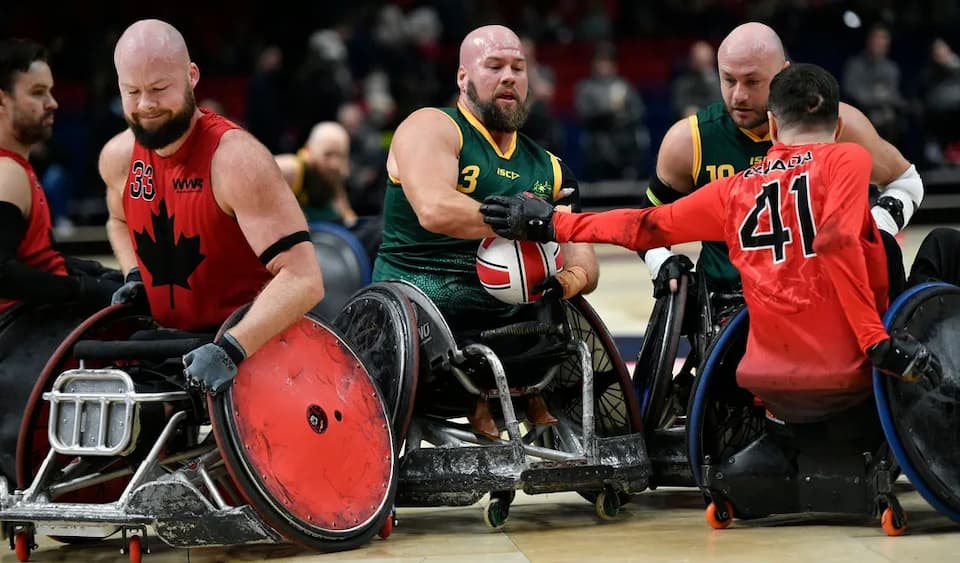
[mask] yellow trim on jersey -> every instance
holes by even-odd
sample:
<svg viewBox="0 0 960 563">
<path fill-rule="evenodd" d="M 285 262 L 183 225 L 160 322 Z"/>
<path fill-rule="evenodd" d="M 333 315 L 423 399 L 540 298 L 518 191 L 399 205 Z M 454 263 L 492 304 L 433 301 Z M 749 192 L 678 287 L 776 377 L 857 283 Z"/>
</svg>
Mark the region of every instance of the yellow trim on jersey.
<svg viewBox="0 0 960 563">
<path fill-rule="evenodd" d="M 562 172 L 559 158 L 557 157 L 549 151 L 545 151 L 549 156 L 553 171 L 554 177 L 553 193 L 552 198 L 554 202 L 557 201 L 562 185 Z"/>
<path fill-rule="evenodd" d="M 437 108 L 428 108 L 440 113 L 449 119 L 453 124 L 456 128 L 459 138 L 459 142 L 457 151 L 459 156 L 462 149 L 464 141 L 463 137 L 463 133 L 459 125 L 455 119 L 451 116 L 445 112 Z"/>
<path fill-rule="evenodd" d="M 388 179 L 393 183 L 399 185 L 401 184 L 400 180 L 393 177 L 388 171 Z"/>
<path fill-rule="evenodd" d="M 653 192 L 652 188 L 648 187 L 646 191 L 646 195 L 650 201 L 655 205 L 653 206 L 659 206 L 663 205 L 661 201 L 656 196 Z"/>
<path fill-rule="evenodd" d="M 478 130 L 481 134 L 488 142 L 495 151 L 498 156 L 504 159 L 509 160 L 512 156 L 516 148 L 518 134 L 513 132 L 509 146 L 506 152 L 502 152 L 497 144 L 493 139 L 489 132 L 485 127 L 465 106 L 458 102 L 457 107 L 473 127 Z"/>
<path fill-rule="evenodd" d="M 762 137 L 757 136 L 756 134 L 749 130 L 742 128 L 737 128 L 751 140 L 755 142 L 761 142 L 770 141 L 771 139 L 769 132 Z"/>
<path fill-rule="evenodd" d="M 695 114 L 688 118 L 690 126 L 692 139 L 693 151 L 692 174 L 693 181 L 696 182 L 700 174 L 702 162 L 702 153 L 701 140 L 697 115 Z"/>
<path fill-rule="evenodd" d="M 307 153 L 306 149 L 301 149 L 296 153 L 295 157 L 299 165 L 296 170 L 296 174 L 292 185 L 291 186 L 293 193 L 298 196 L 303 190 L 303 186 L 307 164 Z"/>
</svg>

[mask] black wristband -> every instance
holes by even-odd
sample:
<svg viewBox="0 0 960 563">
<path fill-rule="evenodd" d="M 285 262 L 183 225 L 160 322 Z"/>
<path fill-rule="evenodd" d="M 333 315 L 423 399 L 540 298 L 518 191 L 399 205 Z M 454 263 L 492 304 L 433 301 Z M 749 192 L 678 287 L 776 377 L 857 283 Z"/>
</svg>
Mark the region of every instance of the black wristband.
<svg viewBox="0 0 960 563">
<path fill-rule="evenodd" d="M 139 267 L 133 267 L 127 274 L 124 279 L 124 283 L 133 282 L 143 282 L 142 276 L 140 272 Z"/>
<path fill-rule="evenodd" d="M 246 357 L 246 352 L 235 338 L 226 331 L 222 336 L 217 339 L 214 343 L 224 349 L 224 350 L 234 363 L 235 365 L 239 365 Z"/>
</svg>

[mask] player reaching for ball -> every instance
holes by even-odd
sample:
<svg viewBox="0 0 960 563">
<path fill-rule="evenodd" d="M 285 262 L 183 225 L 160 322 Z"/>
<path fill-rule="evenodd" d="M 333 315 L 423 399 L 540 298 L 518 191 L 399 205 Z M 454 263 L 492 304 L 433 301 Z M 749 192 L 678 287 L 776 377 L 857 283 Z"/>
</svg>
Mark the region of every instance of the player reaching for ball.
<svg viewBox="0 0 960 563">
<path fill-rule="evenodd" d="M 937 386 L 943 375 L 937 359 L 921 344 L 906 334 L 887 334 L 879 315 L 888 306 L 888 264 L 882 240 L 869 208 L 866 189 L 873 161 L 865 148 L 852 143 L 835 142 L 844 124 L 839 115 L 839 88 L 833 76 L 816 65 L 794 64 L 781 71 L 771 81 L 768 110 L 773 145 L 762 162 L 734 176 L 720 179 L 671 204 L 639 210 L 619 210 L 575 216 L 554 213 L 552 207 L 535 198 L 489 197 L 481 208 L 488 222 L 502 235 L 516 239 L 607 242 L 642 251 L 655 246 L 700 240 L 724 240 L 731 249 L 731 259 L 741 274 L 750 323 L 745 353 L 737 369 L 737 383 L 757 396 L 774 416 L 789 423 L 812 423 L 843 416 L 879 432 L 876 410 L 872 406 L 871 363 L 881 372 L 929 387 Z M 901 263 L 890 263 L 889 268 L 903 268 Z"/>
<path fill-rule="evenodd" d="M 528 191 L 553 203 L 571 205 L 576 212 L 580 204 L 576 179 L 560 160 L 519 132 L 528 112 L 528 76 L 521 42 L 514 32 L 502 26 L 484 26 L 469 33 L 461 44 L 457 83 L 460 91 L 457 108 L 423 108 L 409 115 L 396 130 L 387 159 L 388 183 L 385 196 L 383 241 L 374 267 L 374 280 L 403 279 L 419 287 L 435 302 L 457 337 L 511 322 L 523 314 L 524 307 L 511 306 L 493 298 L 479 283 L 475 265 L 477 249 L 481 239 L 495 235 L 479 213 L 480 200 L 489 195 L 515 195 Z M 564 244 L 565 269 L 547 282 L 548 287 L 565 299 L 595 289 L 599 270 L 590 244 Z M 486 435 L 498 434 L 484 399 L 470 417 L 475 429 Z M 552 418 L 541 403 L 542 413 L 536 404 L 526 414 L 536 422 L 550 422 Z"/>
</svg>

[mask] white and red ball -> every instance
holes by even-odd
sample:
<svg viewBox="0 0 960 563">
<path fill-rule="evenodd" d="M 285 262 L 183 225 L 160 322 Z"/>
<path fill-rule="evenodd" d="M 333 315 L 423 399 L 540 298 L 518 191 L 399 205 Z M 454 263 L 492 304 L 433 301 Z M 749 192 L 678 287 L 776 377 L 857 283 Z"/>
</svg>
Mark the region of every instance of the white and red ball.
<svg viewBox="0 0 960 563">
<path fill-rule="evenodd" d="M 499 237 L 489 237 L 482 240 L 477 250 L 476 269 L 479 280 L 486 291 L 499 300 L 509 304 L 522 304 L 531 303 L 539 299 L 543 294 L 532 289 L 539 284 L 563 269 L 563 259 L 559 245 L 555 242 L 540 243 L 529 241 L 514 241 Z"/>
</svg>

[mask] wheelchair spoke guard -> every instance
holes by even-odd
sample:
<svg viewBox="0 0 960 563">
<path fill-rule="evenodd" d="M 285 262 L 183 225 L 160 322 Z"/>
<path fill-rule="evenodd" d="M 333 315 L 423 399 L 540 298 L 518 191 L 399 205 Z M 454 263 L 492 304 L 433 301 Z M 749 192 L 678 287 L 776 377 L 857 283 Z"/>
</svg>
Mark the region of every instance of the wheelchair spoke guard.
<svg viewBox="0 0 960 563">
<path fill-rule="evenodd" d="M 380 391 L 356 355 L 332 329 L 309 315 L 290 326 L 240 365 L 238 375 L 227 391 L 207 399 L 215 436 L 229 473 L 245 497 L 263 519 L 287 539 L 315 549 L 330 551 L 353 548 L 367 542 L 378 530 L 393 507 L 396 482 L 395 452 L 388 415 Z"/>
</svg>

